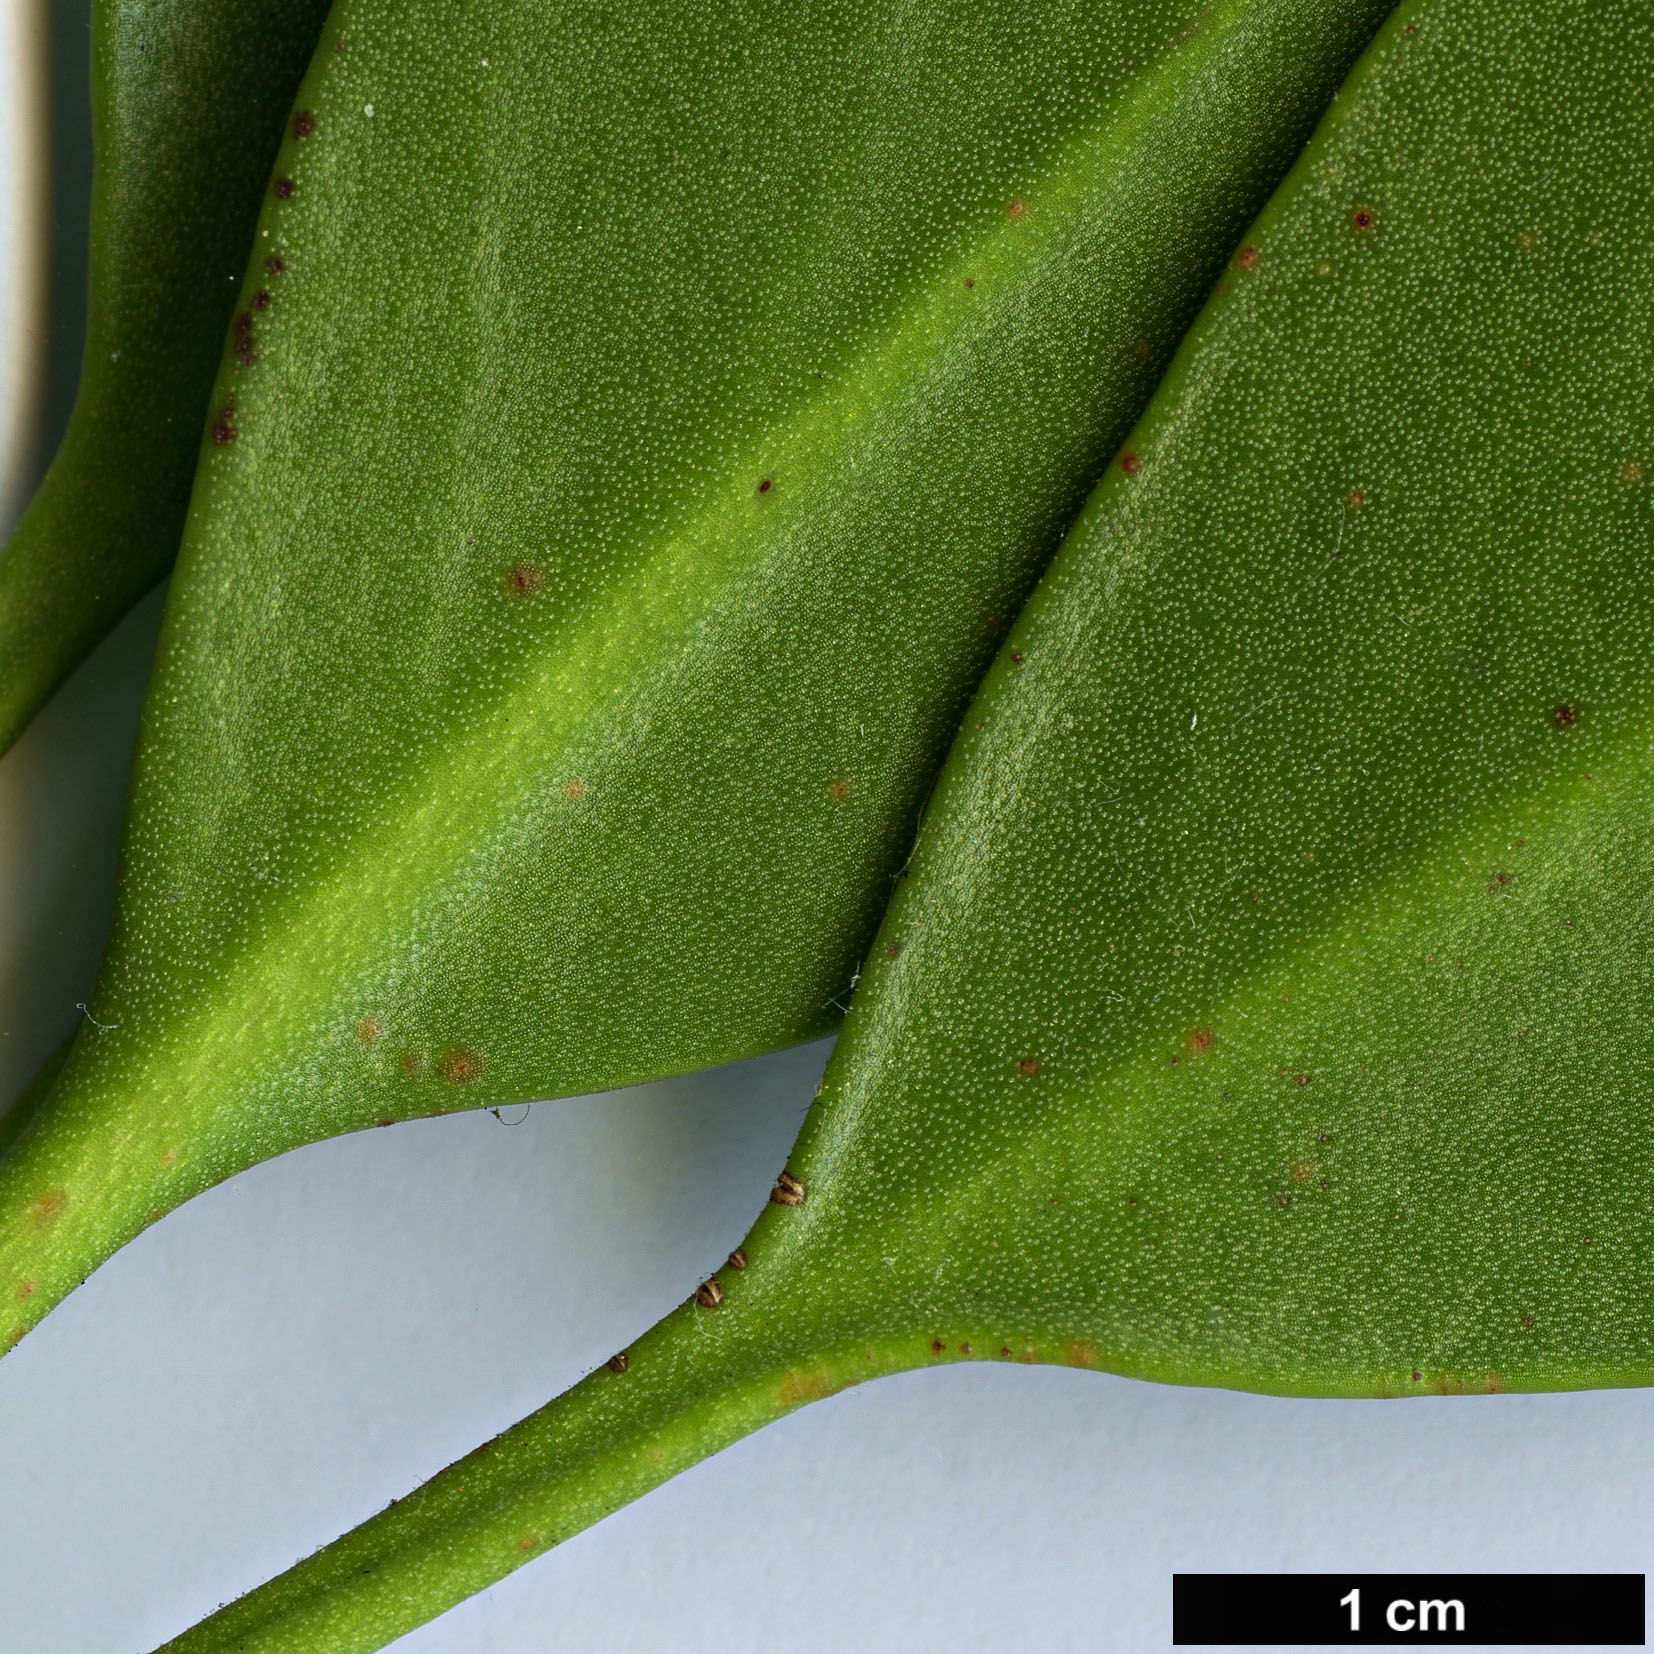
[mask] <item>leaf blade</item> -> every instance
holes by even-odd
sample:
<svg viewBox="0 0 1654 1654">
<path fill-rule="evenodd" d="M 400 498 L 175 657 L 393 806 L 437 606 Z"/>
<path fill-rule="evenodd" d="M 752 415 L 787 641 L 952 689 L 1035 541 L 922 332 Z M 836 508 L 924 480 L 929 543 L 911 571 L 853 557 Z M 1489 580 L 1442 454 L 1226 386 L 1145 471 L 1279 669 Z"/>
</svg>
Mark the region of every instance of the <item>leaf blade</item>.
<svg viewBox="0 0 1654 1654">
<path fill-rule="evenodd" d="M 959 28 L 950 11 L 709 10 L 704 29 L 626 33 L 537 6 L 477 16 L 428 0 L 430 27 L 410 33 L 406 5 L 355 0 L 334 14 L 302 96 L 315 128 L 286 142 L 257 241 L 283 268 L 252 268 L 215 405 L 228 441 L 209 439 L 144 722 L 119 908 L 94 1013 L 52 1103 L 0 1174 L 14 1220 L 0 1275 L 31 1280 L 31 1318 L 137 1227 L 231 1171 L 313 1138 L 440 1109 L 602 1088 L 746 1054 L 820 1032 L 851 978 L 933 765 L 1007 614 L 1146 388 L 1137 344 L 1171 336 L 1378 13 L 1371 0 L 1226 5 L 1169 42 L 1158 6 L 1079 17 L 1059 8 Z M 791 189 L 812 203 L 764 260 L 749 241 Z M 849 106 L 854 136 L 827 169 L 804 139 Z M 960 151 L 958 127 L 971 108 L 1017 153 Z M 541 172 L 504 164 L 527 146 L 555 159 Z"/>
<path fill-rule="evenodd" d="M 1557 514 L 1527 465 L 1526 434 L 1567 428 L 1574 399 L 1536 386 L 1513 402 L 1498 369 L 1522 308 L 1487 302 L 1515 281 L 1538 313 L 1567 321 L 1568 372 L 1599 386 L 1637 358 L 1647 221 L 1649 130 L 1622 121 L 1635 62 L 1589 6 L 1453 8 L 1407 4 L 1383 30 L 1237 262 L 1258 280 L 1214 301 L 1131 442 L 1143 464 L 1105 481 L 1014 629 L 954 747 L 784 1185 L 708 1311 L 685 1305 L 637 1347 L 690 1368 L 704 1349 L 731 1379 L 707 1452 L 745 1413 L 750 1374 L 766 1375 L 775 1407 L 852 1378 L 938 1360 L 1039 1360 L 1291 1393 L 1368 1395 L 1646 1383 L 1650 1376 L 1645 1035 L 1650 683 L 1641 567 L 1651 530 L 1606 426 L 1577 474 L 1587 511 Z M 567 1491 L 543 1456 L 580 1441 L 601 1372 L 501 1439 L 503 1510 L 555 1512 Z M 1498 474 L 1501 513 L 1484 513 L 1480 491 L 1419 484 L 1414 426 L 1386 418 L 1424 380 L 1455 477 Z M 1315 298 L 1321 254 L 1370 202 L 1397 240 L 1343 294 Z M 1317 382 L 1298 349 L 1362 306 L 1364 394 L 1351 412 L 1336 371 Z M 1322 519 L 1328 483 L 1355 454 L 1368 462 L 1358 510 L 1392 513 L 1369 557 Z M 177 1646 L 204 1654 L 235 1630 L 269 1651 L 306 1647 L 254 1595 Z M 1569 139 L 1602 139 L 1631 160 L 1552 190 L 1540 164 L 1559 123 Z M 1460 169 L 1461 189 L 1430 196 L 1454 233 L 1408 238 L 1405 199 L 1374 187 Z M 1428 644 L 1402 638 L 1423 616 L 1382 627 L 1399 575 L 1451 613 Z M 1584 225 L 1562 274 L 1512 264 L 1568 213 Z M 1484 186 L 1538 214 L 1497 244 L 1485 236 Z M 1148 852 L 1104 806 L 1142 798 L 1161 816 Z M 1457 645 L 1488 640 L 1486 592 L 1495 567 L 1512 593 L 1485 661 Z M 1421 255 L 1435 256 L 1458 305 L 1415 305 Z M 705 1410 L 716 1380 L 697 1370 L 672 1382 L 684 1416 Z M 1190 742 L 1208 720 L 1228 741 L 1220 778 Z M 370 1557 L 396 1516 L 358 1529 L 334 1556 Z M 1237 534 L 1282 510 L 1302 506 L 1292 535 Z M 1267 869 L 1275 911 L 1253 914 L 1248 881 Z M 1274 694 L 1286 669 L 1302 669 L 1320 696 Z M 1502 176 L 1481 178 L 1478 142 L 1501 156 Z M 1437 356 L 1482 371 L 1436 375 Z M 1415 1222 L 1394 1228 L 1397 1189 Z"/>
<path fill-rule="evenodd" d="M 229 316 L 233 287 L 281 128 L 327 7 L 318 0 L 286 0 L 280 7 L 237 4 L 156 6 L 104 0 L 92 8 L 93 137 L 95 146 L 87 333 L 77 402 L 59 453 L 0 557 L 0 752 L 93 646 L 166 572 L 177 550 L 204 409 Z"/>
</svg>

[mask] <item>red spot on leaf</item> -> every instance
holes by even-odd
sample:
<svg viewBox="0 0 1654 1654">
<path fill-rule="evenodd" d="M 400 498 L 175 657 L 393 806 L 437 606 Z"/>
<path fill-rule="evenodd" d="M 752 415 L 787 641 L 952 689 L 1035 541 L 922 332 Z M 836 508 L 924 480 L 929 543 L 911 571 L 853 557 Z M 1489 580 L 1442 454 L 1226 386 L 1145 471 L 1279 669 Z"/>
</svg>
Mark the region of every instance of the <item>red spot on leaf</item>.
<svg viewBox="0 0 1654 1654">
<path fill-rule="evenodd" d="M 471 1047 L 457 1046 L 445 1051 L 437 1062 L 436 1071 L 439 1078 L 448 1084 L 457 1086 L 470 1084 L 480 1077 L 484 1065 L 482 1056 Z"/>
</svg>

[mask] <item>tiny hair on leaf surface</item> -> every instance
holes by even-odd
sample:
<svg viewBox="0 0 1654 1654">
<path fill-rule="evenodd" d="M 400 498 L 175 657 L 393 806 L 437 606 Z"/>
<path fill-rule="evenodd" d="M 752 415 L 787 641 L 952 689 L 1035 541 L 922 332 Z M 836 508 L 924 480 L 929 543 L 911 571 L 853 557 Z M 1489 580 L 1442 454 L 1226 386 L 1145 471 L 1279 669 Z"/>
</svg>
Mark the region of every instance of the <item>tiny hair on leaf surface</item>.
<svg viewBox="0 0 1654 1654">
<path fill-rule="evenodd" d="M 979 675 L 1243 230 L 1283 174 L 1383 12 L 1372 0 L 1116 0 L 960 16 L 952 5 L 634 4 L 600 17 L 578 4 L 344 0 L 330 14 L 274 164 L 200 443 L 200 464 L 142 723 L 113 933 L 87 1023 L 53 1091 L 0 1163 L 0 1291 L 29 1280 L 28 1327 L 136 1232 L 218 1180 L 305 1142 L 419 1115 L 612 1088 L 803 1041 L 834 1025 L 909 847 L 921 802 Z"/>
<path fill-rule="evenodd" d="M 0 552 L 0 753 L 4 751 L 79 661 L 168 570 L 177 552 L 206 406 L 252 228 L 292 100 L 327 12 L 326 0 L 92 0 L 91 61 L 95 150 L 87 327 L 78 397 L 62 445 L 34 500 Z"/>
<path fill-rule="evenodd" d="M 1322 1396 L 1447 1395 L 1648 1383 L 1654 1371 L 1654 1156 L 1645 1122 L 1651 1074 L 1649 920 L 1654 851 L 1654 596 L 1644 575 L 1654 526 L 1623 470 L 1654 436 L 1643 363 L 1654 348 L 1654 111 L 1637 93 L 1654 38 L 1646 10 L 1558 0 L 1524 6 L 1413 0 L 1384 26 L 1246 242 L 1259 256 L 1210 300 L 1129 441 L 1139 472 L 1110 468 L 1004 643 L 926 805 L 924 831 L 877 935 L 820 1092 L 783 1172 L 796 1203 L 768 1203 L 718 1286 L 628 1345 L 625 1372 L 605 1368 L 367 1523 L 166 1646 L 174 1654 L 368 1654 L 747 1431 L 863 1378 L 960 1358 L 1058 1362 L 1186 1383 Z"/>
</svg>

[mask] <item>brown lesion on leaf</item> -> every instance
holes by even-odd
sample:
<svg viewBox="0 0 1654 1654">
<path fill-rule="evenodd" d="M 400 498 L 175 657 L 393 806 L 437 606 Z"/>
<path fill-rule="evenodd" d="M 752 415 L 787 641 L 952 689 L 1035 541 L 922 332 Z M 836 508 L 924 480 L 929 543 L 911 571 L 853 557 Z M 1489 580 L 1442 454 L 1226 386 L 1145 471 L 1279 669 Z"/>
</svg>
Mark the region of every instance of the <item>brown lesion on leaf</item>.
<svg viewBox="0 0 1654 1654">
<path fill-rule="evenodd" d="M 1203 1057 L 1209 1054 L 1215 1044 L 1215 1033 L 1210 1026 L 1202 1024 L 1195 1027 L 1187 1034 L 1183 1043 L 1187 1053 L 1194 1057 Z"/>
<path fill-rule="evenodd" d="M 169 1168 L 177 1164 L 181 1154 L 177 1147 L 167 1147 L 159 1157 L 161 1165 Z"/>
<path fill-rule="evenodd" d="M 827 789 L 827 796 L 834 802 L 842 802 L 850 796 L 852 791 L 852 780 L 848 777 L 837 777 L 829 783 Z"/>
<path fill-rule="evenodd" d="M 471 1084 L 481 1076 L 484 1065 L 482 1056 L 473 1048 L 465 1046 L 454 1046 L 444 1052 L 438 1060 L 436 1067 L 437 1076 L 445 1083 L 458 1086 Z"/>
<path fill-rule="evenodd" d="M 519 1538 L 515 1547 L 522 1553 L 531 1553 L 541 1548 L 543 1542 L 537 1534 L 529 1533 Z"/>
<path fill-rule="evenodd" d="M 277 199 L 285 201 L 291 198 L 296 188 L 295 181 L 290 177 L 283 176 L 275 181 L 273 188 L 273 193 Z"/>
<path fill-rule="evenodd" d="M 1250 271 L 1255 269 L 1259 262 L 1259 255 L 1255 246 L 1247 245 L 1242 248 L 1237 255 L 1235 262 L 1243 270 Z"/>
<path fill-rule="evenodd" d="M 236 317 L 232 332 L 233 349 L 236 359 L 237 371 L 250 367 L 258 360 L 252 336 L 253 317 L 250 312 L 243 312 Z"/>
<path fill-rule="evenodd" d="M 20 1324 L 12 1327 L 7 1335 L 7 1348 L 14 1346 L 27 1334 L 29 1329 L 26 1325 Z"/>
<path fill-rule="evenodd" d="M 1026 1055 L 1018 1060 L 1018 1071 L 1026 1078 L 1036 1078 L 1041 1071 L 1041 1064 L 1039 1059 L 1032 1055 Z"/>
<path fill-rule="evenodd" d="M 1621 476 L 1625 483 L 1632 486 L 1640 485 L 1644 480 L 1645 473 L 1643 465 L 1635 460 L 1627 460 L 1622 468 Z"/>
<path fill-rule="evenodd" d="M 1561 703 L 1552 708 L 1551 719 L 1554 726 L 1559 729 L 1571 728 L 1577 724 L 1579 716 L 1578 708 L 1572 703 Z"/>
<path fill-rule="evenodd" d="M 1070 1366 L 1086 1368 L 1094 1368 L 1099 1364 L 1100 1356 L 1096 1345 L 1090 1341 L 1081 1339 L 1072 1339 L 1065 1344 L 1063 1361 Z"/>
<path fill-rule="evenodd" d="M 1350 222 L 1353 229 L 1359 234 L 1369 234 L 1376 226 L 1378 216 L 1376 208 L 1367 203 L 1357 203 L 1350 211 Z"/>
<path fill-rule="evenodd" d="M 1141 470 L 1142 463 L 1139 456 L 1133 451 L 1128 451 L 1122 455 L 1119 463 L 1122 471 L 1129 476 L 1136 476 Z"/>
<path fill-rule="evenodd" d="M 1302 1185 L 1312 1180 L 1315 1176 L 1317 1168 L 1314 1163 L 1306 1159 L 1301 1159 L 1290 1166 L 1288 1173 L 1289 1181 L 1295 1184 Z"/>
<path fill-rule="evenodd" d="M 37 1283 L 31 1279 L 25 1279 L 19 1286 L 17 1293 L 18 1299 L 26 1299 L 34 1294 L 37 1289 Z"/>
<path fill-rule="evenodd" d="M 240 433 L 234 423 L 235 407 L 234 397 L 230 397 L 213 424 L 211 431 L 213 441 L 220 446 L 225 446 L 235 441 Z"/>
<path fill-rule="evenodd" d="M 1026 217 L 1028 210 L 1027 202 L 1020 197 L 1015 197 L 1007 204 L 1006 215 L 1012 222 L 1020 222 Z"/>
<path fill-rule="evenodd" d="M 411 1081 L 421 1078 L 425 1072 L 426 1065 L 424 1055 L 411 1050 L 403 1053 L 398 1062 L 398 1069 L 403 1078 Z"/>
<path fill-rule="evenodd" d="M 301 110 L 294 115 L 292 126 L 294 138 L 302 140 L 309 137 L 316 131 L 316 116 L 310 110 Z"/>
<path fill-rule="evenodd" d="M 1343 499 L 1346 509 L 1352 512 L 1360 511 L 1367 504 L 1365 492 L 1358 488 L 1352 488 Z"/>
<path fill-rule="evenodd" d="M 265 260 L 265 268 L 267 273 L 272 276 L 282 274 L 285 270 L 285 261 L 278 255 L 272 255 Z"/>
<path fill-rule="evenodd" d="M 1501 870 L 1496 870 L 1491 874 L 1488 886 L 1488 893 L 1494 895 L 1500 894 L 1510 885 L 1511 876 L 1508 872 Z"/>
<path fill-rule="evenodd" d="M 361 1018 L 356 1025 L 355 1032 L 356 1038 L 363 1043 L 374 1043 L 380 1038 L 382 1031 L 381 1025 L 376 1017 L 369 1015 Z"/>
<path fill-rule="evenodd" d="M 563 797 L 570 802 L 577 802 L 585 797 L 588 791 L 588 784 L 580 777 L 570 777 L 563 783 L 561 790 Z"/>
<path fill-rule="evenodd" d="M 515 564 L 505 571 L 503 584 L 507 594 L 515 598 L 524 599 L 531 597 L 542 588 L 545 578 L 543 570 L 532 562 L 523 561 Z"/>
<path fill-rule="evenodd" d="M 41 1225 L 51 1221 L 59 1216 L 68 1204 L 67 1193 L 61 1188 L 55 1188 L 43 1192 L 27 1207 L 27 1214 L 31 1221 Z"/>
<path fill-rule="evenodd" d="M 777 1387 L 777 1397 L 782 1406 L 789 1409 L 826 1398 L 845 1388 L 847 1383 L 821 1368 L 790 1368 L 783 1373 Z"/>
</svg>

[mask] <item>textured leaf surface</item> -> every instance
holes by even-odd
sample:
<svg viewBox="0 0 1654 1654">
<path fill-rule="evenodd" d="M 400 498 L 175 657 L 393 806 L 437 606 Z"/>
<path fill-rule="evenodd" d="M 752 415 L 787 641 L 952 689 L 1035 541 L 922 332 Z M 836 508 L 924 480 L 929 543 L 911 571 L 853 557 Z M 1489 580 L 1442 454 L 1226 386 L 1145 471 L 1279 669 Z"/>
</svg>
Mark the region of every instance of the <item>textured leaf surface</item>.
<svg viewBox="0 0 1654 1654">
<path fill-rule="evenodd" d="M 1558 0 L 1513 11 L 1489 3 L 1409 5 L 1391 20 L 1240 253 L 1148 412 L 1012 631 L 949 758 L 787 1176 L 710 1306 L 686 1304 L 606 1370 L 326 1551 L 180 1640 L 178 1650 L 368 1650 L 765 1419 L 863 1377 L 943 1359 L 1045 1360 L 1290 1393 L 1380 1395 L 1647 1382 L 1654 1373 L 1654 1174 L 1649 1143 L 1650 646 L 1647 359 L 1654 256 L 1654 116 L 1644 91 L 1654 38 L 1645 8 Z"/>
<path fill-rule="evenodd" d="M 93 119 L 95 151 L 87 335 L 74 414 L 53 467 L 0 557 L 0 752 L 84 655 L 170 567 L 177 550 L 207 404 L 250 234 L 292 99 L 326 14 L 326 0 L 95 0 L 92 10 Z"/>
<path fill-rule="evenodd" d="M 1137 472 L 1112 472 L 1016 627 L 965 727 L 823 1094 L 813 1151 L 846 1192 L 824 1255 L 847 1260 L 854 1237 L 946 1266 L 919 1301 L 939 1320 L 965 1316 L 1083 1342 L 1092 1360 L 1144 1375 L 1312 1394 L 1645 1383 L 1654 1369 L 1654 1158 L 1650 1154 L 1651 652 L 1648 351 L 1654 343 L 1654 122 L 1646 97 L 1654 24 L 1647 7 L 1556 3 L 1521 8 L 1423 6 L 1403 13 L 1260 223 L 1129 445 Z"/>
<path fill-rule="evenodd" d="M 1374 0 L 1040 6 L 961 19 L 952 5 L 824 6 L 455 7 L 450 0 L 350 0 L 331 16 L 277 168 L 223 370 L 145 717 L 115 932 L 93 1008 L 97 1022 L 0 1176 L 0 1291 L 24 1295 L 16 1335 L 135 1229 L 218 1178 L 303 1141 L 433 1110 L 598 1089 L 717 1062 L 815 1034 L 836 1017 L 968 691 L 1246 221 L 1267 196 L 1376 20 Z"/>
</svg>

